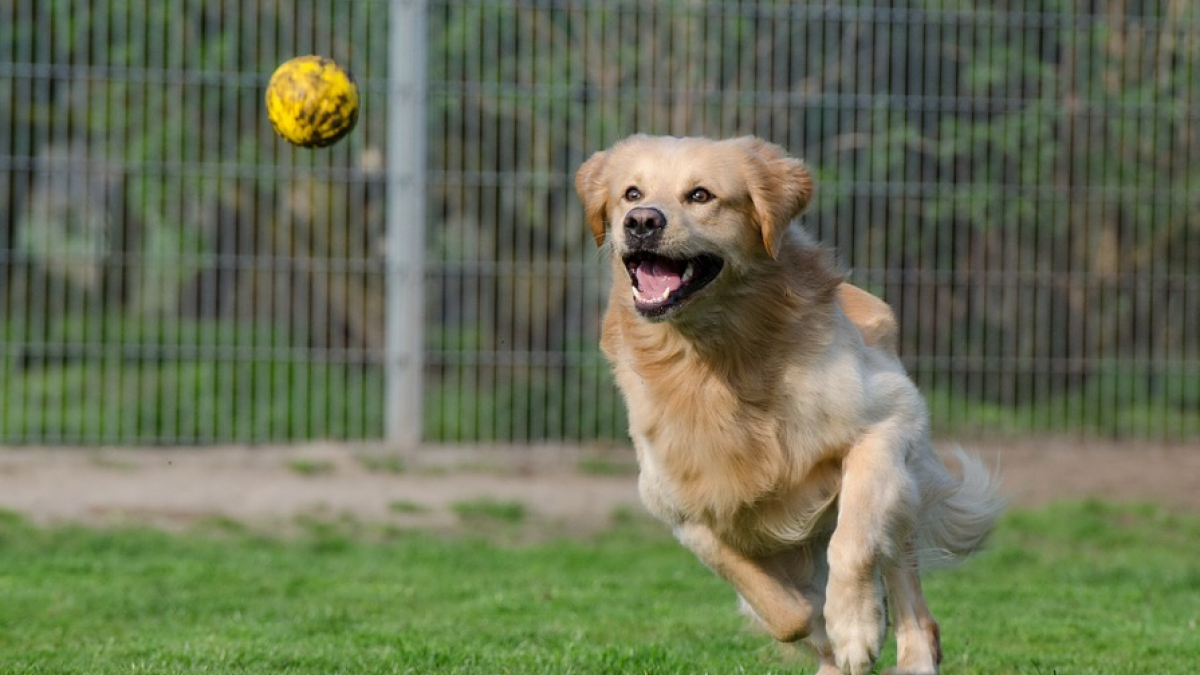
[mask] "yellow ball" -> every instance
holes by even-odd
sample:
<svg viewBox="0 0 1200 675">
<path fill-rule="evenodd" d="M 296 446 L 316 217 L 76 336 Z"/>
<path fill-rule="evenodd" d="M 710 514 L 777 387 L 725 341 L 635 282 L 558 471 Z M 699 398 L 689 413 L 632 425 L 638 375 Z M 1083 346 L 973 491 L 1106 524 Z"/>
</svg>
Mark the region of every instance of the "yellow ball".
<svg viewBox="0 0 1200 675">
<path fill-rule="evenodd" d="M 313 55 L 292 58 L 278 67 L 268 82 L 265 99 L 269 119 L 277 133 L 292 144 L 309 148 L 330 146 L 352 131 L 358 120 L 359 96 L 357 85 L 352 75 L 329 58 Z"/>
</svg>

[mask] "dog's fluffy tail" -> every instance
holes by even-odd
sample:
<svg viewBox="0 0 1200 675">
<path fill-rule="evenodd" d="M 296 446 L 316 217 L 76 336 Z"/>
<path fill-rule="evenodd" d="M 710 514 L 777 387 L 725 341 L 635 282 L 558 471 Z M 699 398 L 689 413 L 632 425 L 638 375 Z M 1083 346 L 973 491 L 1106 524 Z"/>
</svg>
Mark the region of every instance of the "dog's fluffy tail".
<svg viewBox="0 0 1200 675">
<path fill-rule="evenodd" d="M 959 449 L 955 453 L 961 469 L 961 476 L 955 478 L 936 458 L 932 458 L 930 470 L 922 472 L 923 513 L 918 528 L 918 550 L 921 563 L 939 566 L 951 565 L 961 561 L 981 547 L 1006 505 L 1006 499 L 999 493 L 999 479 L 981 460 Z"/>
</svg>

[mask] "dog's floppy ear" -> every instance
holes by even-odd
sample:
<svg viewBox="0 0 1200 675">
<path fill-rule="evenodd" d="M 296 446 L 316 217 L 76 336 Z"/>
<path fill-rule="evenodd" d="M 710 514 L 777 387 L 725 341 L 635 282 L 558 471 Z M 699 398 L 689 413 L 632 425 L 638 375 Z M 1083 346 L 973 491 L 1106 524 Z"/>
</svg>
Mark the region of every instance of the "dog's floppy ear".
<svg viewBox="0 0 1200 675">
<path fill-rule="evenodd" d="M 609 158 L 609 151 L 598 151 L 582 164 L 575 176 L 575 189 L 584 207 L 587 220 L 597 246 L 602 246 L 605 240 L 607 215 L 607 183 L 604 179 L 604 170 Z"/>
<path fill-rule="evenodd" d="M 800 214 L 812 199 L 815 189 L 814 181 L 803 162 L 789 156 L 782 147 L 748 135 L 735 141 L 746 153 L 745 168 L 747 183 L 765 248 L 773 258 L 777 257 L 782 239 L 791 221 Z"/>
</svg>

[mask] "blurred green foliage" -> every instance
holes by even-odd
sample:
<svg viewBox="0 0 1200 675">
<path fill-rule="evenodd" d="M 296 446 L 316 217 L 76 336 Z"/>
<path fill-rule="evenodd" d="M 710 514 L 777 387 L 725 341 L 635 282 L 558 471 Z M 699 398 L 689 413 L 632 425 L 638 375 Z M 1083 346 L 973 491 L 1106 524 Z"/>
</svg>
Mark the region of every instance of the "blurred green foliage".
<svg viewBox="0 0 1200 675">
<path fill-rule="evenodd" d="M 318 438 L 346 439 L 379 438 L 383 432 L 382 372 L 359 364 L 324 362 L 291 345 L 285 327 L 214 321 L 146 322 L 110 317 L 101 331 L 107 339 L 92 339 L 93 332 L 78 323 L 64 322 L 59 332 L 35 342 L 21 338 L 29 328 L 12 321 L 0 325 L 0 437 L 12 442 L 185 444 L 231 442 L 259 443 L 297 441 Z"/>
</svg>

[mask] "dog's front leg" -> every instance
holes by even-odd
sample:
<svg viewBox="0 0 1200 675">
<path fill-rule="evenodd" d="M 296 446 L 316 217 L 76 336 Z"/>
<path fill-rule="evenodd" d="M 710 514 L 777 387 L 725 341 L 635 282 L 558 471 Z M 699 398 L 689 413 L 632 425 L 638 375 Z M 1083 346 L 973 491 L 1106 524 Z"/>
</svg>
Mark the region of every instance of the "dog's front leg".
<svg viewBox="0 0 1200 675">
<path fill-rule="evenodd" d="M 693 523 L 685 523 L 675 528 L 677 538 L 714 572 L 731 583 L 775 639 L 785 642 L 791 642 L 807 638 L 814 629 L 814 606 L 793 583 L 789 582 L 782 570 L 771 569 L 762 561 L 748 556 L 725 543 L 706 526 Z"/>
<path fill-rule="evenodd" d="M 828 549 L 829 577 L 826 593 L 825 620 L 838 667 L 847 675 L 865 675 L 870 672 L 880 649 L 886 629 L 880 573 L 882 560 L 897 556 L 897 540 L 902 540 L 909 528 L 917 497 L 915 486 L 905 465 L 904 453 L 910 441 L 902 432 L 906 425 L 898 421 L 877 426 L 844 458 L 838 518 Z"/>
</svg>

